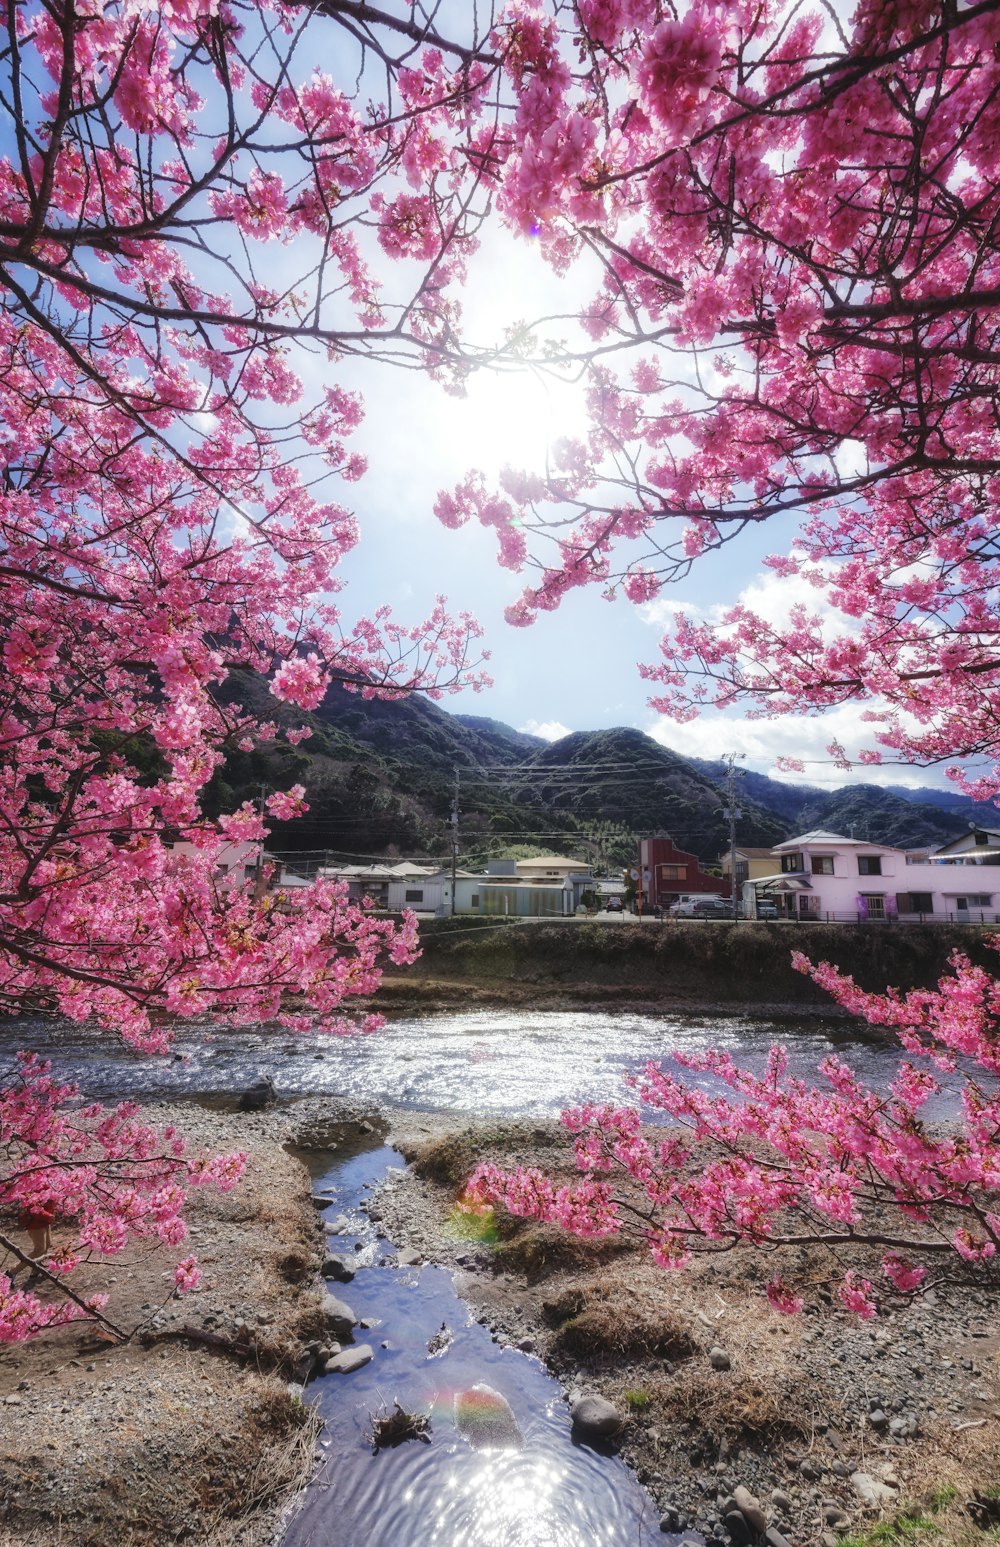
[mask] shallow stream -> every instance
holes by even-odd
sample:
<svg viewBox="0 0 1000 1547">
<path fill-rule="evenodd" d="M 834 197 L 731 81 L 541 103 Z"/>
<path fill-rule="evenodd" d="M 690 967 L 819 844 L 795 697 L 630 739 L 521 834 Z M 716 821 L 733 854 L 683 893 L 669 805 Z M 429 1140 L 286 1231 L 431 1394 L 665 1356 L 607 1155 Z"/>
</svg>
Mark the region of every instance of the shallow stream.
<svg viewBox="0 0 1000 1547">
<path fill-rule="evenodd" d="M 534 1357 L 498 1345 L 457 1296 L 449 1273 L 433 1266 L 397 1267 L 391 1243 L 379 1234 L 363 1209 L 367 1192 L 403 1161 L 382 1145 L 334 1165 L 317 1178 L 317 1186 L 334 1194 L 324 1216 L 347 1216 L 351 1229 L 329 1245 L 356 1260 L 355 1280 L 329 1286 L 371 1327 L 355 1329 L 355 1339 L 372 1347 L 373 1361 L 353 1373 L 323 1375 L 307 1389 L 326 1420 L 321 1442 L 324 1458 L 293 1515 L 281 1547 L 618 1547 L 641 1547 L 680 1540 L 660 1532 L 657 1506 L 621 1461 L 572 1438 L 569 1410 L 557 1383 Z M 523 1441 L 476 1447 L 474 1387 L 485 1385 L 507 1400 Z M 370 1437 L 372 1413 L 390 1409 L 396 1398 L 406 1410 L 430 1415 L 431 1443 L 411 1439 L 373 1454 Z M 456 1422 L 455 1397 L 471 1394 L 473 1439 Z"/>
</svg>

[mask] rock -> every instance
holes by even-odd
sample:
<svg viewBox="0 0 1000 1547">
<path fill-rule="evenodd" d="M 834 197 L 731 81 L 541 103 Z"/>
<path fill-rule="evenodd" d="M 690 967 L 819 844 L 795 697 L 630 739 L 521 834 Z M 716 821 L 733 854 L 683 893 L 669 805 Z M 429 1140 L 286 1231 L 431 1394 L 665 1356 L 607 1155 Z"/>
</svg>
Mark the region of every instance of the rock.
<svg viewBox="0 0 1000 1547">
<path fill-rule="evenodd" d="M 903 1439 L 914 1437 L 918 1431 L 918 1423 L 915 1414 L 909 1413 L 891 1419 L 889 1423 L 889 1431 L 892 1436 Z"/>
<path fill-rule="evenodd" d="M 787 1515 L 791 1513 L 793 1506 L 792 1498 L 785 1492 L 778 1488 L 776 1488 L 771 1491 L 770 1498 L 771 1502 L 776 1509 Z"/>
<path fill-rule="evenodd" d="M 851 1474 L 850 1482 L 855 1492 L 865 1505 L 872 1507 L 878 1507 L 895 1499 L 896 1491 L 882 1482 L 878 1481 L 869 1474 L 859 1471 Z"/>
<path fill-rule="evenodd" d="M 741 1511 L 733 1510 L 725 1515 L 724 1520 L 726 1530 L 734 1547 L 750 1547 L 753 1537 L 753 1533 Z"/>
<path fill-rule="evenodd" d="M 807 1458 L 800 1462 L 799 1469 L 800 1474 L 808 1481 L 817 1481 L 822 1477 L 823 1467 Z"/>
<path fill-rule="evenodd" d="M 351 1282 L 355 1276 L 354 1270 L 340 1257 L 331 1255 L 324 1260 L 321 1270 L 322 1277 L 340 1282 Z"/>
<path fill-rule="evenodd" d="M 675 1533 L 685 1528 L 686 1519 L 677 1508 L 671 1506 L 666 1509 L 660 1519 L 660 1531 L 666 1533 Z"/>
<path fill-rule="evenodd" d="M 470 1389 L 455 1393 L 454 1410 L 456 1427 L 474 1449 L 520 1449 L 523 1445 L 523 1438 L 512 1409 L 503 1395 L 484 1383 L 478 1383 Z"/>
<path fill-rule="evenodd" d="M 871 1427 L 876 1430 L 883 1430 L 889 1425 L 889 1418 L 881 1408 L 877 1408 L 868 1415 L 868 1422 Z"/>
<path fill-rule="evenodd" d="M 321 1309 L 327 1327 L 338 1336 L 349 1335 L 357 1320 L 354 1310 L 345 1302 L 328 1292 L 323 1297 Z"/>
<path fill-rule="evenodd" d="M 239 1110 L 245 1112 L 259 1111 L 275 1103 L 277 1099 L 277 1094 L 273 1081 L 270 1076 L 263 1076 L 244 1091 L 240 1098 L 239 1105 Z"/>
<path fill-rule="evenodd" d="M 712 1368 L 718 1371 L 728 1371 L 731 1367 L 731 1359 L 729 1353 L 719 1346 L 715 1346 L 709 1352 L 709 1358 Z"/>
<path fill-rule="evenodd" d="M 331 1235 L 342 1235 L 350 1232 L 350 1222 L 346 1216 L 342 1214 L 331 1221 L 324 1221 L 323 1228 L 326 1234 Z"/>
<path fill-rule="evenodd" d="M 400 1250 L 397 1254 L 397 1260 L 400 1267 L 413 1267 L 421 1265 L 423 1261 L 423 1256 L 421 1252 L 414 1248 L 407 1247 Z"/>
<path fill-rule="evenodd" d="M 736 1506 L 751 1528 L 753 1532 L 759 1535 L 764 1533 L 767 1527 L 767 1517 L 757 1498 L 744 1486 L 737 1486 L 734 1491 L 734 1498 Z"/>
<path fill-rule="evenodd" d="M 579 1396 L 571 1405 L 572 1426 L 575 1433 L 583 1439 L 606 1439 L 618 1432 L 622 1425 L 622 1417 L 612 1403 L 597 1395 L 588 1393 Z"/>
<path fill-rule="evenodd" d="M 789 1543 L 782 1533 L 774 1527 L 770 1527 L 765 1533 L 764 1540 L 768 1547 L 789 1547 Z"/>
<path fill-rule="evenodd" d="M 332 1373 L 349 1374 L 359 1369 L 371 1361 L 374 1355 L 371 1346 L 367 1344 L 359 1344 L 343 1350 L 326 1360 L 324 1367 L 325 1373 Z"/>
<path fill-rule="evenodd" d="M 850 1517 L 839 1505 L 832 1501 L 823 1504 L 823 1524 L 836 1530 L 843 1530 L 850 1526 L 851 1522 Z"/>
</svg>

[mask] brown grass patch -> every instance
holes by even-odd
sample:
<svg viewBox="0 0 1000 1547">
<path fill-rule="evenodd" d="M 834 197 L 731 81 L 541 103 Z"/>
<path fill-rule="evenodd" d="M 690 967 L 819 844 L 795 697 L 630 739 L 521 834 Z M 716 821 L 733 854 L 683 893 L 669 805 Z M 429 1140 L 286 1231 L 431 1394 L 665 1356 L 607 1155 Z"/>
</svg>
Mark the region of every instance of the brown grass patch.
<svg viewBox="0 0 1000 1547">
<path fill-rule="evenodd" d="M 496 1266 L 503 1271 L 521 1273 L 530 1285 L 556 1272 L 580 1272 L 611 1261 L 632 1250 L 632 1244 L 620 1236 L 582 1238 L 552 1226 L 530 1225 L 497 1246 L 495 1256 Z M 499 1221 L 502 1230 L 506 1228 L 507 1221 L 502 1215 Z"/>
</svg>

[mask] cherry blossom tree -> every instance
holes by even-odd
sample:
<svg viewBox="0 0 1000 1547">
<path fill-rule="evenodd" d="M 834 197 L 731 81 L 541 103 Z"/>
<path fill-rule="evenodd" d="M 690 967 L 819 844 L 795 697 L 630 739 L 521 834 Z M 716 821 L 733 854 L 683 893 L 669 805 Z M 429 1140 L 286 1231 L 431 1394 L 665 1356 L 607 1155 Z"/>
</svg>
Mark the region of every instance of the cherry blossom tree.
<svg viewBox="0 0 1000 1547">
<path fill-rule="evenodd" d="M 700 558 L 768 520 L 800 518 L 795 544 L 769 561 L 776 574 L 798 581 L 799 598 L 778 621 L 737 606 L 711 625 L 682 612 L 646 673 L 657 709 L 683 720 L 708 703 L 771 716 L 868 700 L 876 762 L 886 750 L 919 763 L 996 751 L 997 558 L 991 516 L 997 498 L 998 192 L 996 169 L 1000 25 L 997 5 L 860 2 L 849 22 L 832 6 L 682 4 L 665 8 L 628 0 L 596 0 L 576 6 L 571 44 L 551 16 L 523 7 L 518 49 L 503 61 L 518 93 L 518 142 L 505 163 L 500 205 L 561 271 L 588 258 L 601 266 L 600 286 L 579 320 L 586 335 L 549 367 L 586 378 L 590 432 L 554 448 L 547 477 L 508 471 L 495 491 L 473 473 L 437 505 L 449 526 L 475 517 L 500 531 L 506 562 L 537 569 L 509 618 L 522 625 L 582 584 L 647 603 Z M 996 771 L 973 789 L 982 798 L 1000 785 Z"/>
<path fill-rule="evenodd" d="M 209 824 L 200 797 L 230 747 L 299 733 L 285 708 L 256 724 L 231 690 L 246 673 L 266 677 L 279 704 L 311 710 L 335 677 L 365 694 L 442 690 L 476 678 L 476 624 L 438 602 L 421 625 L 345 614 L 337 567 L 358 536 L 355 516 L 331 491 L 364 478 L 364 459 L 349 447 L 365 408 L 345 369 L 354 360 L 418 371 L 453 393 L 500 359 L 586 381 L 589 431 L 554 448 L 547 477 L 509 471 L 495 491 L 474 470 L 436 505 L 446 525 L 475 517 L 497 531 L 503 564 L 542 566 L 510 618 L 523 623 L 582 583 L 642 602 L 708 552 L 771 517 L 802 516 L 797 546 L 773 564 L 828 596 L 849 621 L 831 644 L 802 607 L 778 627 L 736 609 L 718 631 L 682 620 L 650 675 L 660 705 L 678 713 L 744 696 L 762 713 L 872 698 L 881 743 L 913 757 L 992 749 L 996 565 L 989 518 L 996 475 L 996 145 L 1000 5 L 863 0 L 849 24 L 833 8 L 645 0 L 518 0 L 487 8 L 349 0 L 267 3 L 5 0 L 0 68 L 0 413 L 4 684 L 0 690 L 0 997 L 97 1023 L 141 1050 L 162 1050 L 175 1020 L 203 1015 L 341 1026 L 344 1004 L 375 989 L 381 960 L 412 958 L 414 927 L 372 920 L 323 882 L 288 897 L 219 878 L 227 847 L 266 838 L 267 822 L 306 808 L 298 786 Z M 234 1167 L 190 1161 L 125 1114 L 60 1117 L 67 1096 L 30 1060 L 3 1083 L 0 1204 L 18 1208 L 57 1191 L 87 1251 L 109 1252 L 160 1214 L 177 1245 L 179 1206 L 152 1202 L 192 1165 L 228 1182 Z M 527 321 L 498 349 L 464 337 L 460 295 L 487 221 L 536 246 L 559 275 L 594 273 L 597 295 L 566 317 Z M 35 1320 L 0 1279 L 0 1336 L 20 1336 Z"/>
</svg>

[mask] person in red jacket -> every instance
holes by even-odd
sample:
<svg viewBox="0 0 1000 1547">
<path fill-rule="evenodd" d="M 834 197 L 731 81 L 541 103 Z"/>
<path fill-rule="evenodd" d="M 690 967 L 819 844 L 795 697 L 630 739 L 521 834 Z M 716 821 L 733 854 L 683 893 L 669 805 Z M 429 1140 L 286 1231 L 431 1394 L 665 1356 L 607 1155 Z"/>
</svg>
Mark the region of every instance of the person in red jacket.
<svg viewBox="0 0 1000 1547">
<path fill-rule="evenodd" d="M 51 1250 L 51 1228 L 56 1212 L 55 1202 L 51 1197 L 37 1200 L 23 1210 L 20 1221 L 21 1227 L 28 1232 L 31 1242 L 31 1258 L 36 1261 L 49 1254 Z"/>
</svg>

